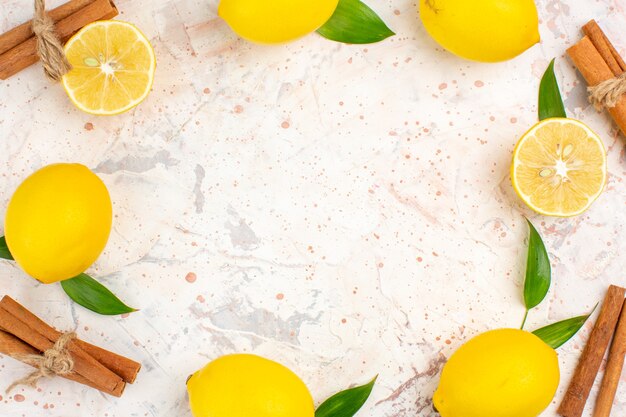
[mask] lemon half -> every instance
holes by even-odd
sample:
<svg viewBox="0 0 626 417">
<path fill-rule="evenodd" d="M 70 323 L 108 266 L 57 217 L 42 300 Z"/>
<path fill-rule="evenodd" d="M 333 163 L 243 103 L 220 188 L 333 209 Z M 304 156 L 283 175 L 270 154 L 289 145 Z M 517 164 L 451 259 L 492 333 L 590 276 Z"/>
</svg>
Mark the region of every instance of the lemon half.
<svg viewBox="0 0 626 417">
<path fill-rule="evenodd" d="M 594 132 L 580 121 L 563 118 L 552 118 L 541 121 L 528 131 L 519 141 L 514 151 L 511 172 L 513 186 L 520 198 L 531 208 L 539 213 L 546 215 L 564 217 L 575 216 L 587 210 L 603 191 L 607 175 L 606 152 L 603 142 Z"/>
<path fill-rule="evenodd" d="M 108 21 L 97 21 L 84 27 L 69 40 L 65 46 L 65 53 L 73 69 L 63 77 L 62 83 L 71 101 L 81 110 L 96 115 L 113 115 L 127 111 L 142 102 L 149 93 L 153 83 L 156 61 L 153 49 L 146 37 L 132 24 L 124 22 L 112 20 Z"/>
</svg>

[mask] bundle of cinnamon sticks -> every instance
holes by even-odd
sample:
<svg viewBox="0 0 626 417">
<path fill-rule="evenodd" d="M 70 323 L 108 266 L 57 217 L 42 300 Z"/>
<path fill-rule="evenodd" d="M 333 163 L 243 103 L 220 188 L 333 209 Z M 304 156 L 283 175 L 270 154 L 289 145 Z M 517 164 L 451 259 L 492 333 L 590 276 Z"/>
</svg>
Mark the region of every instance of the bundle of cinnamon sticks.
<svg viewBox="0 0 626 417">
<path fill-rule="evenodd" d="M 592 20 L 582 27 L 585 35 L 578 43 L 568 49 L 567 53 L 590 87 L 596 86 L 605 81 L 619 76 L 626 72 L 626 63 L 604 33 L 595 20 Z M 615 106 L 607 109 L 610 114 L 622 132 L 626 135 L 626 94 L 618 102 Z"/>
<path fill-rule="evenodd" d="M 141 367 L 140 363 L 77 339 L 73 339 L 68 345 L 67 349 L 73 360 L 74 364 L 72 372 L 63 377 L 94 388 L 113 396 L 120 397 L 124 391 L 126 384 L 134 382 Z M 62 333 L 47 324 L 10 297 L 5 295 L 0 302 L 0 353 L 13 357 L 30 365 L 25 359 L 30 355 L 39 355 L 52 348 Z"/>
<path fill-rule="evenodd" d="M 598 373 L 607 349 L 611 343 L 606 369 L 595 406 L 593 417 L 609 417 L 622 372 L 626 350 L 626 306 L 625 299 L 626 289 L 616 286 L 610 286 L 604 301 L 598 318 L 587 343 L 558 412 L 562 417 L 581 417 L 591 390 Z"/>
<path fill-rule="evenodd" d="M 65 42 L 76 32 L 88 24 L 98 20 L 104 20 L 114 18 L 119 12 L 111 0 L 72 0 L 48 12 L 49 17 L 55 22 L 55 31 L 61 41 Z M 39 59 L 37 55 L 37 43 L 31 27 L 30 21 L 0 35 L 0 79 L 6 79 L 34 63 Z"/>
</svg>

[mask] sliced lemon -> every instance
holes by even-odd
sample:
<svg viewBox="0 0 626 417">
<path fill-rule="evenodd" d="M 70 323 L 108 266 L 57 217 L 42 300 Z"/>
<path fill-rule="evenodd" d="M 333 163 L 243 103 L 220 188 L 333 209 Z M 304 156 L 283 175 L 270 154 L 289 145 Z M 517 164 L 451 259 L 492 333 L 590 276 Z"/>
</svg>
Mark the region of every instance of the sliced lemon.
<svg viewBox="0 0 626 417">
<path fill-rule="evenodd" d="M 125 22 L 109 20 L 110 21 L 97 21 L 86 26 L 72 37 L 65 46 L 65 53 L 73 69 L 62 78 L 63 85 L 69 97 L 78 108 L 86 112 L 97 115 L 110 115 L 122 113 L 134 107 L 143 101 L 152 87 L 156 62 L 153 49 L 146 37 L 133 25 Z"/>
<path fill-rule="evenodd" d="M 541 121 L 532 128 L 519 140 L 514 151 L 511 172 L 513 186 L 520 198 L 531 208 L 539 213 L 551 216 L 568 217 L 577 215 L 585 211 L 597 198 L 603 190 L 606 180 L 606 152 L 602 141 L 589 127 L 577 120 L 562 118 L 552 118 Z"/>
</svg>

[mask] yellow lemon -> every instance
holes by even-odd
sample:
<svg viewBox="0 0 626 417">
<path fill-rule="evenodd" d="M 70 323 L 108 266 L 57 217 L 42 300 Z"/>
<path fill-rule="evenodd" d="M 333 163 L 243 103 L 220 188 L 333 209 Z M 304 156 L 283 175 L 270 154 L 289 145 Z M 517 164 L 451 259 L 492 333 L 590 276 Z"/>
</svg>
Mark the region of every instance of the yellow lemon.
<svg viewBox="0 0 626 417">
<path fill-rule="evenodd" d="M 510 59 L 520 54 L 540 41 L 538 26 L 538 15 L 534 0 L 420 0 L 420 15 L 425 27 L 430 35 L 442 46 L 456 55 L 472 60 L 484 62 L 496 62 Z"/>
<path fill-rule="evenodd" d="M 594 202 L 604 189 L 607 174 L 605 149 L 601 139 L 583 123 L 577 120 L 562 118 L 552 118 L 541 121 L 528 131 L 519 141 L 514 151 L 511 172 L 513 186 L 519 196 L 530 208 L 544 215 L 565 217 L 577 215 L 583 212 Z"/>
<path fill-rule="evenodd" d="M 63 77 L 62 82 L 69 97 L 78 108 L 88 113 L 99 115 L 109 115 L 118 114 L 133 108 L 144 100 L 152 87 L 156 63 L 154 52 L 148 40 L 134 25 L 124 22 L 112 21 L 97 21 L 84 27 L 69 40 L 65 46 L 65 53 L 73 69 Z"/>
<path fill-rule="evenodd" d="M 219 4 L 218 13 L 241 38 L 260 43 L 279 43 L 293 40 L 315 31 L 325 23 L 332 15 L 338 4 L 338 0 L 221 0 Z"/>
<path fill-rule="evenodd" d="M 14 193 L 8 204 L 5 221 L 6 242 L 15 260 L 28 274 L 44 283 L 50 283 L 71 278 L 85 271 L 99 256 L 106 244 L 110 233 L 112 221 L 112 207 L 109 194 L 103 182 L 85 166 L 78 164 L 53 164 L 40 169 L 24 180 Z"/>
<path fill-rule="evenodd" d="M 516 329 L 499 329 L 478 335 L 459 348 L 450 358 L 444 367 L 439 385 L 433 399 L 434 405 L 442 417 L 536 417 L 549 405 L 557 390 L 560 375 L 557 355 L 555 351 L 532 333 Z"/>
<path fill-rule="evenodd" d="M 187 383 L 190 405 L 194 417 L 314 417 L 313 400 L 306 386 L 292 371 L 280 364 L 258 356 L 249 354 L 235 354 L 221 357 L 192 375 Z"/>
</svg>

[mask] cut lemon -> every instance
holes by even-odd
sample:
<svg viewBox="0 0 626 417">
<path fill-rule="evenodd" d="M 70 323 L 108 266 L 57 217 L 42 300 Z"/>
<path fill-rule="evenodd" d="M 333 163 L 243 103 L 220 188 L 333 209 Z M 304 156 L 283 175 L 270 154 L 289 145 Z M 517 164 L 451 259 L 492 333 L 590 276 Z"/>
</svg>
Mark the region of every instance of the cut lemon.
<svg viewBox="0 0 626 417">
<path fill-rule="evenodd" d="M 541 121 L 528 131 L 519 141 L 514 151 L 511 173 L 513 186 L 519 196 L 530 208 L 543 215 L 566 217 L 577 215 L 585 211 L 602 192 L 606 181 L 606 152 L 602 141 L 594 132 L 580 121 L 563 118 L 552 118 Z"/>
<path fill-rule="evenodd" d="M 110 115 L 122 113 L 134 107 L 144 100 L 152 86 L 156 64 L 154 52 L 148 40 L 134 25 L 125 22 L 108 20 L 110 21 L 97 21 L 86 26 L 73 36 L 65 46 L 65 53 L 73 69 L 62 78 L 63 85 L 69 97 L 78 108 L 86 112 L 97 115 Z"/>
</svg>

